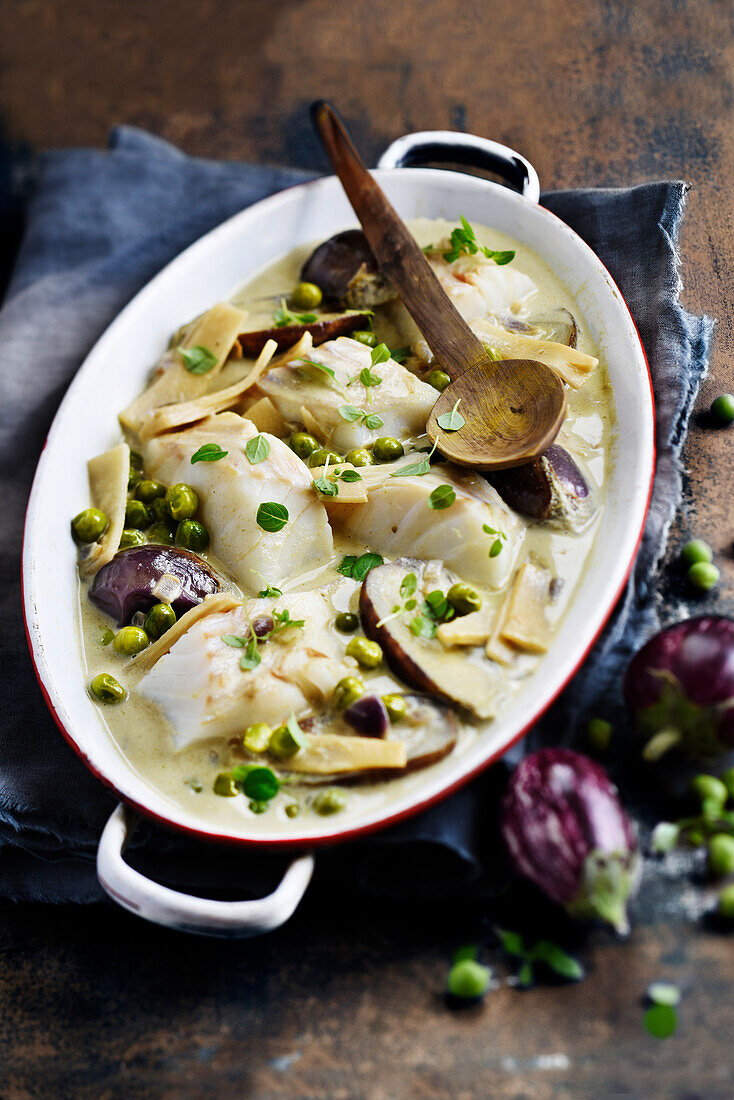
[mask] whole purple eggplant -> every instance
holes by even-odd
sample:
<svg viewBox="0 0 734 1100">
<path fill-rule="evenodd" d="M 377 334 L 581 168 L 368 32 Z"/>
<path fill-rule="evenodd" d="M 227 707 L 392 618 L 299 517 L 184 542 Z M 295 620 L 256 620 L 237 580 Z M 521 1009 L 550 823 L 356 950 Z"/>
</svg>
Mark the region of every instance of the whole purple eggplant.
<svg viewBox="0 0 734 1100">
<path fill-rule="evenodd" d="M 704 616 L 687 620 L 664 629 L 646 643 L 629 664 L 625 679 L 624 690 L 626 702 L 635 714 L 639 727 L 649 738 L 643 754 L 649 759 L 655 759 L 677 744 L 694 756 L 711 758 L 734 748 L 734 620 L 721 616 Z"/>
<path fill-rule="evenodd" d="M 567 749 L 543 749 L 525 758 L 513 772 L 502 805 L 502 833 L 515 869 L 575 917 L 596 917 L 605 920 L 621 933 L 628 931 L 626 904 L 639 882 L 640 861 L 634 827 L 621 804 L 615 787 L 604 769 L 592 759 Z"/>
</svg>

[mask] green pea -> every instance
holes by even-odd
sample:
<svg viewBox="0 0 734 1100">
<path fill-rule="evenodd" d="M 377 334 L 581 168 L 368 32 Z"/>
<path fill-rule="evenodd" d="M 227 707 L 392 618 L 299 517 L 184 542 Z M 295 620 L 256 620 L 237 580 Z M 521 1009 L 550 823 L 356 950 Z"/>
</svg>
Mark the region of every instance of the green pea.
<svg viewBox="0 0 734 1100">
<path fill-rule="evenodd" d="M 691 779 L 690 784 L 690 789 L 693 794 L 702 801 L 708 799 L 719 804 L 722 808 L 728 799 L 728 791 L 726 786 L 721 780 L 714 776 L 706 774 L 699 774 Z"/>
<path fill-rule="evenodd" d="M 144 623 L 144 628 L 149 637 L 153 639 L 159 639 L 176 621 L 176 614 L 170 604 L 162 603 L 157 603 L 151 608 L 146 617 Z"/>
<path fill-rule="evenodd" d="M 79 543 L 90 543 L 99 540 L 107 529 L 109 520 L 105 513 L 95 508 L 88 508 L 77 514 L 71 522 L 72 537 Z"/>
<path fill-rule="evenodd" d="M 336 616 L 335 623 L 336 629 L 343 633 L 352 633 L 357 630 L 360 624 L 359 616 L 349 612 L 341 612 Z"/>
<path fill-rule="evenodd" d="M 407 711 L 407 705 L 404 697 L 399 694 L 387 694 L 382 696 L 382 701 L 386 709 L 391 722 L 396 723 L 404 719 Z"/>
<path fill-rule="evenodd" d="M 117 548 L 121 549 L 144 545 L 146 541 L 145 535 L 139 530 L 132 528 L 124 528 Z"/>
<path fill-rule="evenodd" d="M 258 766 L 249 770 L 242 783 L 245 795 L 250 799 L 260 802 L 265 802 L 275 797 L 280 787 L 280 781 L 270 768 Z"/>
<path fill-rule="evenodd" d="M 450 376 L 444 371 L 440 369 L 434 369 L 428 375 L 427 380 L 429 384 L 440 392 L 447 388 L 451 381 Z"/>
<path fill-rule="evenodd" d="M 701 814 L 703 818 L 709 821 L 715 821 L 720 818 L 724 809 L 724 805 L 718 799 L 709 797 L 702 800 L 701 807 Z"/>
<path fill-rule="evenodd" d="M 700 562 L 693 565 L 688 572 L 688 579 L 692 586 L 700 591 L 705 592 L 709 591 L 717 584 L 720 574 L 718 568 L 712 564 L 704 562 Z"/>
<path fill-rule="evenodd" d="M 269 739 L 268 751 L 274 756 L 279 759 L 287 759 L 293 756 L 299 751 L 301 747 L 285 724 L 274 729 Z"/>
<path fill-rule="evenodd" d="M 700 539 L 692 539 L 682 548 L 681 557 L 683 564 L 689 567 L 701 562 L 710 563 L 713 557 L 713 553 L 710 546 L 704 541 Z"/>
<path fill-rule="evenodd" d="M 358 448 L 352 450 L 346 454 L 344 461 L 355 467 L 363 467 L 375 464 L 375 459 L 372 453 L 365 448 Z"/>
<path fill-rule="evenodd" d="M 331 815 L 340 811 L 346 806 L 346 799 L 343 793 L 335 788 L 327 788 L 318 793 L 313 799 L 311 805 L 313 810 L 318 814 L 324 816 Z"/>
<path fill-rule="evenodd" d="M 132 499 L 127 502 L 125 513 L 125 528 L 144 529 L 150 526 L 152 519 L 151 513 L 144 503 L 136 499 Z"/>
<path fill-rule="evenodd" d="M 477 999 L 485 994 L 489 987 L 491 976 L 491 971 L 473 959 L 464 958 L 454 963 L 449 972 L 447 984 L 448 993 L 453 996 L 464 999 Z"/>
<path fill-rule="evenodd" d="M 447 598 L 449 603 L 454 609 L 457 615 L 462 616 L 475 612 L 481 609 L 482 603 L 481 597 L 477 591 L 469 585 L 464 583 L 456 583 L 450 587 L 447 593 Z"/>
<path fill-rule="evenodd" d="M 146 504 L 150 504 L 155 499 L 165 496 L 166 488 L 163 484 L 153 479 L 143 479 L 137 484 L 135 492 L 136 498 Z"/>
<path fill-rule="evenodd" d="M 171 524 L 172 520 L 171 514 L 165 497 L 160 497 L 151 502 L 148 508 L 152 518 L 153 522 L 158 523 Z"/>
<path fill-rule="evenodd" d="M 235 797 L 238 793 L 238 788 L 232 774 L 228 772 L 221 772 L 216 777 L 214 781 L 213 788 L 214 793 L 223 797 Z"/>
<path fill-rule="evenodd" d="M 130 656 L 135 655 L 145 649 L 150 644 L 150 640 L 146 632 L 142 628 L 133 626 L 127 626 L 120 629 L 115 636 L 113 646 L 116 651 L 122 654 Z"/>
<path fill-rule="evenodd" d="M 265 723 L 256 723 L 247 727 L 243 736 L 243 747 L 249 752 L 258 754 L 266 752 L 268 748 L 272 732 L 271 727 Z"/>
<path fill-rule="evenodd" d="M 129 492 L 133 491 L 141 480 L 141 475 L 139 471 L 131 466 L 129 470 L 127 487 Z"/>
<path fill-rule="evenodd" d="M 711 406 L 711 414 L 718 424 L 722 426 L 727 426 L 734 422 L 734 395 L 728 394 L 722 394 L 715 399 Z"/>
<path fill-rule="evenodd" d="M 728 920 L 734 920 L 734 883 L 724 888 L 719 895 L 718 904 L 718 912 L 720 916 Z"/>
<path fill-rule="evenodd" d="M 249 800 L 248 807 L 251 812 L 259 815 L 267 811 L 269 807 L 269 803 L 266 801 Z"/>
<path fill-rule="evenodd" d="M 100 702 L 107 704 L 113 704 L 123 701 L 126 697 L 126 691 L 112 675 L 106 673 L 102 673 L 95 676 L 89 685 L 89 689 L 92 696 Z"/>
<path fill-rule="evenodd" d="M 199 502 L 198 496 L 193 488 L 184 483 L 178 483 L 169 487 L 165 495 L 165 501 L 172 519 L 177 522 L 193 518 L 198 508 Z"/>
<path fill-rule="evenodd" d="M 722 833 L 713 835 L 708 842 L 708 867 L 711 874 L 716 877 L 724 877 L 734 872 L 734 836 Z"/>
<path fill-rule="evenodd" d="M 361 668 L 366 669 L 373 669 L 377 667 L 381 664 L 383 657 L 382 650 L 379 644 L 364 637 L 357 637 L 351 639 L 346 648 L 346 654 L 356 659 Z"/>
<path fill-rule="evenodd" d="M 323 297 L 321 289 L 316 284 L 308 282 L 299 282 L 295 287 L 290 297 L 291 304 L 294 308 L 306 310 L 310 310 L 317 307 L 321 304 Z"/>
<path fill-rule="evenodd" d="M 730 798 L 734 799 L 734 767 L 730 767 L 723 772 L 720 778 L 726 787 Z"/>
<path fill-rule="evenodd" d="M 311 454 L 308 460 L 308 467 L 313 468 L 329 465 L 333 466 L 342 462 L 342 457 L 337 453 L 326 448 L 320 448 Z"/>
<path fill-rule="evenodd" d="M 375 333 L 369 330 L 356 330 L 351 333 L 352 339 L 370 348 L 377 346 L 377 338 Z"/>
<path fill-rule="evenodd" d="M 603 752 L 607 751 L 611 743 L 613 732 L 613 727 L 611 723 L 606 720 L 599 718 L 591 718 L 587 725 L 587 736 L 590 744 L 596 751 Z"/>
<path fill-rule="evenodd" d="M 140 472 L 144 471 L 144 461 L 143 457 L 139 452 L 131 451 L 130 454 L 130 466 Z"/>
<path fill-rule="evenodd" d="M 344 678 L 337 683 L 332 696 L 332 703 L 335 708 L 339 710 L 345 709 L 358 699 L 364 694 L 365 688 L 363 683 L 358 678 L 349 676 Z"/>
<path fill-rule="evenodd" d="M 289 445 L 296 455 L 304 461 L 308 460 L 312 454 L 320 448 L 320 444 L 316 438 L 308 433 L 304 432 L 296 432 L 290 438 Z"/>
<path fill-rule="evenodd" d="M 174 545 L 174 534 L 167 524 L 158 522 L 153 524 L 147 531 L 147 539 L 149 543 L 160 545 Z"/>
<path fill-rule="evenodd" d="M 285 808 L 285 813 L 287 817 L 291 819 L 297 817 L 300 813 L 300 806 L 296 803 L 289 803 Z"/>
<path fill-rule="evenodd" d="M 401 443 L 396 439 L 392 437 L 380 437 L 373 443 L 372 453 L 375 461 L 381 464 L 390 462 L 402 457 L 404 453 L 404 449 Z"/>
<path fill-rule="evenodd" d="M 198 553 L 204 552 L 210 541 L 209 531 L 199 522 L 194 520 L 185 520 L 178 524 L 175 535 L 175 542 L 176 546 Z"/>
</svg>

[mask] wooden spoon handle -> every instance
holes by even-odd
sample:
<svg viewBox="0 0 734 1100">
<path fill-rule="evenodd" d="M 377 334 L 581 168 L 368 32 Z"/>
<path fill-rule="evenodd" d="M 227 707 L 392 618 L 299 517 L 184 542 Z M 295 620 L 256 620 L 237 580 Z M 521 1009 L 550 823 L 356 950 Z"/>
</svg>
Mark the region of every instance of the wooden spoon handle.
<svg viewBox="0 0 734 1100">
<path fill-rule="evenodd" d="M 487 358 L 484 348 L 452 303 L 417 243 L 362 162 L 339 116 L 326 101 L 318 101 L 311 106 L 312 120 L 383 272 L 400 293 L 403 301 L 442 367 L 454 379 L 469 367 Z"/>
</svg>

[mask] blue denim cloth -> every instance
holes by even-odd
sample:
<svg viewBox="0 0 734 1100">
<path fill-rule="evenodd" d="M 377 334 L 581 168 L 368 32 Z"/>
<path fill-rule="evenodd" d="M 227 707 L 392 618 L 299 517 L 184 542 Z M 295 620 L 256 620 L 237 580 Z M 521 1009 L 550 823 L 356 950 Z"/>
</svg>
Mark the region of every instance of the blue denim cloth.
<svg viewBox="0 0 734 1100">
<path fill-rule="evenodd" d="M 93 870 L 96 842 L 115 801 L 66 745 L 45 707 L 27 653 L 21 616 L 19 578 L 23 516 L 35 466 L 55 410 L 76 369 L 100 334 L 134 293 L 185 246 L 237 211 L 278 190 L 311 177 L 290 169 L 190 159 L 168 144 L 138 130 L 123 127 L 113 133 L 109 150 L 56 151 L 41 156 L 34 192 L 28 206 L 26 232 L 0 316 L 2 388 L 0 431 L 3 524 L 1 536 L 2 668 L 6 686 L 0 754 L 0 897 L 57 901 L 92 901 L 102 896 Z M 681 491 L 679 456 L 696 390 L 705 370 L 713 323 L 686 313 L 679 305 L 677 242 L 687 186 L 680 182 L 659 182 L 624 190 L 580 190 L 545 194 L 541 201 L 575 229 L 606 263 L 631 308 L 649 357 L 657 404 L 658 468 L 653 501 L 636 570 L 611 623 L 580 673 L 531 738 L 556 743 L 587 713 L 596 693 L 616 684 L 629 654 L 657 624 L 654 594 L 659 561 Z M 442 804 L 364 843 L 336 848 L 322 860 L 326 873 L 374 891 L 432 896 L 473 889 L 491 879 L 496 837 L 493 819 L 501 773 L 495 768 Z M 211 850 L 147 826 L 140 832 L 140 858 L 163 880 L 189 888 L 212 889 L 220 877 L 242 896 L 278 872 L 273 857 Z"/>
</svg>

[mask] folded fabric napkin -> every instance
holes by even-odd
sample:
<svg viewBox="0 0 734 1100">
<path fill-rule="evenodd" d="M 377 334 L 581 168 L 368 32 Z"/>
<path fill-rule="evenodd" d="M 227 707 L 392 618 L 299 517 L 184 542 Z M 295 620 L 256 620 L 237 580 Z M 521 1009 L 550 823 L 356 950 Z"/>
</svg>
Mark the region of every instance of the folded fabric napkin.
<svg viewBox="0 0 734 1100">
<path fill-rule="evenodd" d="M 184 247 L 241 208 L 310 176 L 302 171 L 190 159 L 160 140 L 128 127 L 113 132 L 109 151 L 59 151 L 42 155 L 27 212 L 27 230 L 0 315 L 2 390 L 0 434 L 3 519 L 0 580 L 2 669 L 6 685 L 0 753 L 0 897 L 87 902 L 102 897 L 94 872 L 95 845 L 115 799 L 87 770 L 64 742 L 45 707 L 28 657 L 22 622 L 19 579 L 23 517 L 35 466 L 53 416 L 67 385 L 94 342 L 131 296 Z M 695 394 L 706 367 L 713 323 L 685 313 L 679 305 L 677 240 L 687 187 L 681 182 L 659 182 L 627 190 L 577 190 L 545 194 L 541 201 L 581 235 L 606 264 L 630 306 L 649 357 L 656 395 L 658 464 L 653 500 L 636 569 L 609 626 L 580 673 L 531 736 L 532 743 L 566 741 L 597 695 L 614 683 L 630 652 L 657 623 L 654 597 L 657 569 L 681 491 L 679 456 Z M 494 867 L 488 853 L 497 849 L 493 819 L 503 770 L 495 768 L 437 807 L 365 842 L 335 848 L 322 860 L 323 876 L 376 891 L 427 896 L 491 888 Z M 240 896 L 265 887 L 282 865 L 274 857 L 215 850 L 147 826 L 139 831 L 139 864 L 167 883 Z"/>
</svg>

